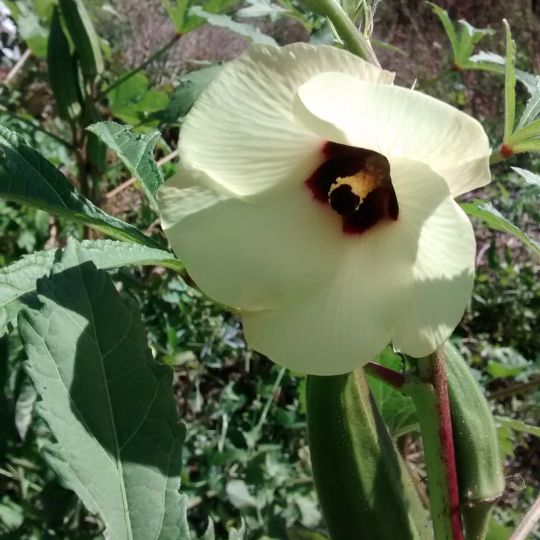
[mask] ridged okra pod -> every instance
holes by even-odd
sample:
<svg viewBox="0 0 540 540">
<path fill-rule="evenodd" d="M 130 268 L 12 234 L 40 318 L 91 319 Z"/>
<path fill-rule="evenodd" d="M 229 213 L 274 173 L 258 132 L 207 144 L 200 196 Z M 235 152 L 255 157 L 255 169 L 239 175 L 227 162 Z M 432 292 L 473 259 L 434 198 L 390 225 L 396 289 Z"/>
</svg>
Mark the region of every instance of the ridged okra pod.
<svg viewBox="0 0 540 540">
<path fill-rule="evenodd" d="M 499 453 L 496 427 L 487 401 L 466 362 L 453 345 L 448 343 L 444 346 L 445 360 L 445 368 L 448 384 L 460 495 L 466 540 L 484 540 L 491 511 L 504 488 L 504 480 Z"/>
<path fill-rule="evenodd" d="M 86 80 L 92 80 L 103 71 L 104 65 L 98 37 L 85 6 L 82 0 L 60 0 L 60 7 L 63 19 L 75 48 L 75 53 L 78 59 L 81 70 Z"/>
<path fill-rule="evenodd" d="M 370 396 L 368 387 L 362 369 L 346 375 L 325 377 L 309 376 L 307 382 L 308 432 L 314 478 L 322 509 L 332 540 L 418 540 L 432 538 L 427 516 L 404 464 Z"/>
<path fill-rule="evenodd" d="M 77 70 L 75 61 L 70 52 L 70 46 L 61 24 L 58 8 L 54 7 L 51 20 L 50 31 L 48 42 L 47 57 L 48 73 L 50 85 L 55 99 L 58 115 L 63 119 L 67 121 L 72 121 L 78 117 L 81 113 L 80 94 L 78 84 Z"/>
</svg>

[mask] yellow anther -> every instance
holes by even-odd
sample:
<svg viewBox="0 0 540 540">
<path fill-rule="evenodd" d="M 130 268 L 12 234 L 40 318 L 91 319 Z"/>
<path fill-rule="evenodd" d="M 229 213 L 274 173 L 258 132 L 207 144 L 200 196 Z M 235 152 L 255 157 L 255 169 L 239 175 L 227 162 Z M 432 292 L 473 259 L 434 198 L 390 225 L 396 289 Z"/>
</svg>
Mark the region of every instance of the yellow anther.
<svg viewBox="0 0 540 540">
<path fill-rule="evenodd" d="M 348 185 L 351 189 L 352 192 L 360 198 L 360 204 L 367 196 L 367 195 L 381 185 L 380 175 L 370 173 L 364 170 L 365 171 L 360 171 L 351 176 L 343 177 L 338 177 L 329 190 L 329 195 L 337 188 L 343 185 Z"/>
</svg>

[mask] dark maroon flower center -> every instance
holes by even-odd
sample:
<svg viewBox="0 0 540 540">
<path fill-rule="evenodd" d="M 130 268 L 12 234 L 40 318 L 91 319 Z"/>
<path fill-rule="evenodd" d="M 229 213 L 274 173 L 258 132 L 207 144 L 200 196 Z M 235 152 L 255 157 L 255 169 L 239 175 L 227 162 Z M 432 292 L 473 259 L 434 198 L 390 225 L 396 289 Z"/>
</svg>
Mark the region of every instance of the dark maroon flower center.
<svg viewBox="0 0 540 540">
<path fill-rule="evenodd" d="M 383 219 L 397 220 L 399 212 L 398 201 L 391 180 L 388 160 L 382 155 L 372 151 L 331 142 L 327 142 L 323 149 L 325 160 L 305 182 L 315 199 L 324 205 L 328 205 L 342 217 L 343 231 L 347 234 L 362 234 Z"/>
</svg>

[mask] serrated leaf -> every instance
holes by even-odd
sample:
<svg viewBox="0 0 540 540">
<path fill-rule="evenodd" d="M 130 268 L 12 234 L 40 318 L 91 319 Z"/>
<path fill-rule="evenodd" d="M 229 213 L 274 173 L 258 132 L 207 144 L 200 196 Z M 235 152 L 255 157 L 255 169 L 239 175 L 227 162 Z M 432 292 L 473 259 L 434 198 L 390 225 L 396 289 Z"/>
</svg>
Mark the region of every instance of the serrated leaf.
<svg viewBox="0 0 540 540">
<path fill-rule="evenodd" d="M 453 23 L 447 13 L 443 8 L 431 2 L 428 2 L 436 16 L 438 17 L 443 26 L 451 45 L 454 57 L 458 56 L 458 38 Z"/>
<path fill-rule="evenodd" d="M 187 10 L 188 4 L 189 4 L 188 0 L 175 0 L 174 6 L 169 0 L 161 0 L 162 5 L 166 11 L 174 26 L 177 33 L 181 33 L 183 30 L 184 22 Z"/>
<path fill-rule="evenodd" d="M 25 299 L 35 291 L 36 285 L 36 280 L 49 274 L 55 261 L 61 257 L 62 249 L 37 252 L 25 256 L 9 266 L 0 269 L 0 336 L 5 330 L 8 322 L 12 322 L 24 305 Z M 88 259 L 93 261 L 97 268 L 107 270 L 124 266 L 139 265 L 161 265 L 178 271 L 183 268 L 183 264 L 170 253 L 163 250 L 148 247 L 133 243 L 109 240 L 86 240 L 79 244 L 79 249 Z M 2 322 L 2 313 L 5 319 Z"/>
<path fill-rule="evenodd" d="M 515 172 L 529 184 L 540 188 L 540 175 L 539 175 L 528 170 L 517 167 L 510 167 Z"/>
<path fill-rule="evenodd" d="M 474 200 L 470 202 L 462 203 L 461 206 L 468 215 L 479 219 L 486 224 L 489 228 L 493 230 L 510 234 L 516 237 L 522 242 L 536 255 L 540 258 L 540 245 L 529 237 L 516 226 L 506 219 L 497 209 L 493 207 L 491 203 L 481 200 Z"/>
<path fill-rule="evenodd" d="M 259 44 L 272 45 L 277 46 L 277 44 L 273 38 L 264 34 L 255 26 L 235 21 L 230 17 L 226 15 L 220 14 L 209 13 L 205 11 L 199 6 L 193 6 L 190 10 L 190 14 L 201 18 L 207 21 L 208 24 L 219 27 L 226 28 L 249 39 L 254 43 Z"/>
<path fill-rule="evenodd" d="M 172 386 L 172 372 L 168 367 L 155 362 L 147 345 L 145 332 L 137 308 L 122 301 L 107 273 L 96 268 L 77 245 L 71 244 L 65 251 L 61 261 L 54 265 L 51 277 L 38 280 L 39 309 L 27 309 L 19 316 L 19 329 L 28 359 L 26 367 L 40 397 L 36 410 L 46 422 L 57 441 L 48 451 L 49 462 L 54 465 L 64 484 L 76 492 L 90 512 L 97 513 L 106 525 L 105 537 L 111 540 L 146 540 L 150 538 L 166 540 L 179 538 L 181 521 L 179 510 L 182 500 L 178 491 L 181 465 L 181 448 L 185 433 L 177 418 Z"/>
<path fill-rule="evenodd" d="M 463 68 L 478 42 L 486 36 L 494 33 L 493 29 L 477 29 L 465 20 L 462 19 L 457 22 L 460 26 L 461 30 L 459 34 L 458 51 L 455 60 L 458 65 Z"/>
<path fill-rule="evenodd" d="M 527 103 L 520 119 L 518 123 L 518 128 L 522 128 L 529 124 L 533 121 L 540 116 L 540 76 L 536 76 L 535 84 L 532 92 L 530 98 Z"/>
<path fill-rule="evenodd" d="M 506 59 L 500 55 L 495 53 L 483 51 L 479 51 L 479 52 L 471 56 L 462 68 L 465 69 L 470 69 L 483 70 L 501 74 L 504 75 L 506 72 Z M 516 78 L 527 90 L 531 97 L 534 93 L 538 77 L 533 74 L 517 69 L 515 69 Z"/>
<path fill-rule="evenodd" d="M 520 420 L 506 417 L 495 416 L 495 420 L 498 425 L 508 427 L 515 431 L 526 433 L 540 438 L 540 427 L 531 425 L 524 422 Z"/>
<path fill-rule="evenodd" d="M 86 128 L 98 137 L 113 151 L 129 170 L 140 182 L 143 190 L 148 198 L 153 209 L 157 211 L 156 192 L 163 182 L 163 177 L 153 157 L 153 152 L 156 142 L 160 139 L 160 134 L 157 130 L 146 134 L 135 134 L 130 125 L 122 125 L 115 122 L 100 122 Z"/>
<path fill-rule="evenodd" d="M 136 228 L 108 214 L 95 206 L 78 192 L 62 173 L 40 154 L 26 143 L 23 138 L 14 132 L 0 126 L 0 197 L 59 215 L 88 226 L 119 240 L 126 240 L 158 248 L 159 244 L 143 234 Z"/>
<path fill-rule="evenodd" d="M 510 27 L 505 18 L 503 21 L 505 27 L 506 39 L 506 56 L 505 79 L 505 89 L 504 93 L 505 101 L 504 132 L 503 141 L 507 142 L 513 134 L 515 119 L 515 104 L 516 96 L 515 92 L 516 80 L 515 66 L 516 54 L 516 47 L 511 35 Z"/>
</svg>

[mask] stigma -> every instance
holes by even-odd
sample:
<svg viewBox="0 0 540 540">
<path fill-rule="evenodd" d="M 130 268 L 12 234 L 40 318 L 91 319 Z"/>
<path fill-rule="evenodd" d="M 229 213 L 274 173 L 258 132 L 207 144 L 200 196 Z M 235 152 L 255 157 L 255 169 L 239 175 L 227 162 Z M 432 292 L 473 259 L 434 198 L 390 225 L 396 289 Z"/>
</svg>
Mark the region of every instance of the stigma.
<svg viewBox="0 0 540 540">
<path fill-rule="evenodd" d="M 390 163 L 386 157 L 370 150 L 329 142 L 323 148 L 324 162 L 306 179 L 305 184 L 316 201 L 324 205 L 341 217 L 343 233 L 347 235 L 361 235 L 384 220 L 397 221 L 399 214 L 399 207 L 397 198 L 391 179 Z"/>
<path fill-rule="evenodd" d="M 328 195 L 328 200 L 330 205 L 334 211 L 341 215 L 347 215 L 351 214 L 357 210 L 368 195 L 380 185 L 378 177 L 365 171 L 360 171 L 351 176 L 337 178 L 330 188 Z"/>
<path fill-rule="evenodd" d="M 366 159 L 364 167 L 353 175 L 337 178 L 328 191 L 328 201 L 332 209 L 342 216 L 349 215 L 357 211 L 368 195 L 379 187 L 383 187 L 389 183 L 389 170 L 388 161 L 382 156 L 374 155 Z"/>
</svg>

